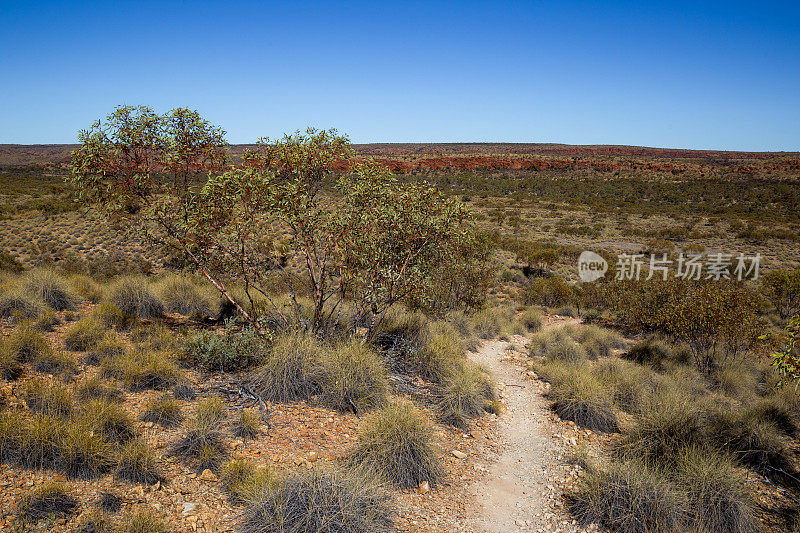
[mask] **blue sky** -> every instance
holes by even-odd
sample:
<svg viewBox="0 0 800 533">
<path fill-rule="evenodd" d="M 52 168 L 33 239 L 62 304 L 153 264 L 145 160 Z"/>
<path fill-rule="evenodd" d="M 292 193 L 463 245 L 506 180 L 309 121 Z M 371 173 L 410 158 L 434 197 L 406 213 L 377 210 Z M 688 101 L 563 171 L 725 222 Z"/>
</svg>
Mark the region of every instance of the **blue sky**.
<svg viewBox="0 0 800 533">
<path fill-rule="evenodd" d="M 227 130 L 229 142 L 240 143 L 307 127 L 336 127 L 357 142 L 440 142 L 455 141 L 552 142 L 746 150 L 800 150 L 800 7 L 799 3 L 676 2 L 650 5 L 645 2 L 235 2 L 0 2 L 0 143 L 75 143 L 77 132 L 121 104 L 146 104 L 162 112 L 180 106 L 192 108 Z"/>
</svg>

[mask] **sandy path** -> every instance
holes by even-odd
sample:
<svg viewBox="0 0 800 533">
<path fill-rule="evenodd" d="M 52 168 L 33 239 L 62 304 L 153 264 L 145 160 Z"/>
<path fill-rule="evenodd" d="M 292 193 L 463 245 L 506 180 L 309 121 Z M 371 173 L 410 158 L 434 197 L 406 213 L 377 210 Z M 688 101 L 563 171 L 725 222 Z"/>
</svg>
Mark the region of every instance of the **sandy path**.
<svg viewBox="0 0 800 533">
<path fill-rule="evenodd" d="M 471 486 L 470 490 L 482 507 L 480 517 L 472 524 L 475 531 L 498 533 L 546 530 L 553 522 L 551 502 L 555 493 L 552 481 L 562 449 L 553 436 L 554 430 L 545 398 L 533 382 L 525 378 L 524 371 L 517 363 L 503 358 L 511 343 L 503 341 L 487 341 L 478 352 L 469 355 L 474 361 L 490 371 L 500 386 L 501 395 L 505 402 L 505 408 L 498 420 L 498 434 L 502 450 L 490 466 L 487 477 Z M 573 319 L 551 321 L 542 327 L 546 329 L 579 321 Z"/>
</svg>

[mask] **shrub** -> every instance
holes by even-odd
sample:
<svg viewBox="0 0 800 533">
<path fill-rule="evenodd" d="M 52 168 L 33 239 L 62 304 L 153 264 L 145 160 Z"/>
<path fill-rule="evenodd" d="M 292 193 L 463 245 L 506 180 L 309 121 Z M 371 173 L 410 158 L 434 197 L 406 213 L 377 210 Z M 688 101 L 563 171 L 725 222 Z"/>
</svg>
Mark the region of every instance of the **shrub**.
<svg viewBox="0 0 800 533">
<path fill-rule="evenodd" d="M 169 531 L 160 515 L 147 507 L 141 506 L 136 506 L 128 515 L 124 521 L 124 533 L 166 533 Z"/>
<path fill-rule="evenodd" d="M 535 278 L 525 287 L 523 297 L 526 304 L 533 304 L 542 305 L 549 307 L 563 306 L 569 302 L 573 295 L 573 291 L 563 278 L 556 276 L 547 278 L 541 277 Z"/>
<path fill-rule="evenodd" d="M 117 305 L 109 301 L 104 301 L 97 305 L 93 311 L 92 316 L 106 327 L 114 327 L 120 330 L 128 330 L 136 323 L 136 316 L 124 313 Z"/>
<path fill-rule="evenodd" d="M 53 310 L 48 308 L 39 314 L 39 315 L 33 326 L 36 329 L 43 332 L 51 332 L 55 330 L 54 326 L 62 323 Z"/>
<path fill-rule="evenodd" d="M 103 298 L 104 292 L 101 286 L 96 283 L 93 279 L 88 276 L 79 274 L 80 275 L 74 275 L 69 278 L 69 284 L 73 292 L 76 294 L 92 303 L 99 303 Z"/>
<path fill-rule="evenodd" d="M 349 455 L 347 461 L 350 465 L 385 475 L 392 482 L 402 488 L 416 488 L 421 482 L 426 481 L 433 485 L 440 479 L 442 472 L 438 456 L 432 445 L 433 427 L 427 417 L 412 405 L 407 403 L 397 403 L 385 407 L 369 416 L 361 425 L 358 436 L 358 442 L 355 448 Z"/>
<path fill-rule="evenodd" d="M 260 433 L 259 427 L 260 423 L 260 418 L 249 410 L 243 409 L 240 412 L 239 417 L 234 421 L 232 430 L 234 435 L 243 439 L 255 439 Z"/>
<path fill-rule="evenodd" d="M 76 309 L 76 298 L 69 289 L 62 279 L 54 271 L 45 269 L 37 269 L 27 272 L 22 280 L 22 285 L 24 292 L 34 299 L 42 301 L 57 311 L 70 310 Z"/>
<path fill-rule="evenodd" d="M 103 381 L 98 374 L 93 376 L 85 378 L 76 385 L 76 390 L 77 398 L 81 401 L 87 401 L 93 399 L 117 400 L 121 398 L 122 392 L 117 388 Z"/>
<path fill-rule="evenodd" d="M 111 360 L 105 360 L 101 368 L 103 375 L 116 377 L 122 380 L 129 389 L 135 391 L 149 389 L 164 389 L 174 386 L 180 379 L 180 373 L 174 361 L 174 357 L 169 353 L 139 349 L 127 353 Z"/>
<path fill-rule="evenodd" d="M 102 324 L 98 321 L 91 317 L 85 317 L 80 320 L 67 329 L 64 335 L 64 344 L 67 349 L 74 351 L 87 351 L 95 348 L 104 337 L 106 332 Z"/>
<path fill-rule="evenodd" d="M 7 339 L 6 348 L 11 356 L 15 359 L 22 362 L 32 362 L 53 352 L 53 349 L 48 340 L 38 331 L 28 324 L 23 324 L 10 335 Z"/>
<path fill-rule="evenodd" d="M 73 497 L 63 483 L 48 483 L 24 498 L 20 505 L 20 513 L 28 522 L 34 522 L 52 516 L 63 517 L 77 510 L 79 506 L 77 499 Z"/>
<path fill-rule="evenodd" d="M 94 365 L 99 364 L 106 360 L 110 360 L 124 354 L 126 350 L 126 346 L 113 331 L 107 330 L 97 344 L 83 359 L 83 364 Z"/>
<path fill-rule="evenodd" d="M 171 276 L 160 283 L 158 287 L 158 293 L 166 311 L 192 317 L 203 317 L 211 315 L 211 306 L 209 300 L 193 282 L 176 276 Z"/>
<path fill-rule="evenodd" d="M 618 423 L 614 412 L 611 394 L 589 371 L 587 367 L 577 367 L 571 372 L 565 374 L 564 379 L 553 382 L 547 395 L 553 400 L 553 409 L 562 419 L 570 420 L 583 427 L 600 432 L 613 432 L 618 431 Z"/>
<path fill-rule="evenodd" d="M 490 402 L 495 399 L 493 386 L 487 375 L 478 367 L 469 361 L 462 361 L 443 382 L 436 391 L 436 406 L 439 417 L 443 422 L 461 429 L 467 429 L 469 420 L 479 416 L 490 407 Z"/>
<path fill-rule="evenodd" d="M 117 306 L 124 314 L 146 319 L 159 317 L 163 315 L 164 307 L 162 303 L 152 292 L 147 281 L 143 278 L 124 277 L 117 280 L 111 290 L 111 302 Z"/>
<path fill-rule="evenodd" d="M 32 365 L 35 371 L 52 374 L 62 374 L 67 376 L 73 373 L 76 368 L 75 362 L 69 354 L 60 350 L 55 350 L 42 354 L 32 361 Z"/>
<path fill-rule="evenodd" d="M 65 417 L 71 414 L 73 409 L 73 403 L 72 396 L 69 389 L 65 386 L 57 383 L 46 383 L 38 379 L 34 379 L 25 383 L 25 400 L 27 405 L 31 410 L 48 415 Z"/>
<path fill-rule="evenodd" d="M 754 516 L 751 498 L 742 481 L 732 464 L 727 458 L 706 448 L 686 447 L 679 453 L 676 484 L 689 496 L 691 530 L 724 533 L 744 533 L 758 530 L 758 523 Z"/>
<path fill-rule="evenodd" d="M 184 342 L 184 349 L 189 360 L 209 370 L 217 370 L 221 372 L 232 371 L 246 368 L 259 361 L 263 360 L 267 351 L 267 343 L 268 339 L 260 335 L 255 329 L 247 328 L 239 332 L 227 332 L 221 335 L 210 331 L 202 331 L 193 333 L 187 336 Z"/>
<path fill-rule="evenodd" d="M 8 294 L 0 295 L 0 317 L 6 318 L 25 319 L 31 319 L 37 317 L 42 311 L 38 301 L 25 295 L 12 293 Z"/>
<path fill-rule="evenodd" d="M 103 435 L 111 442 L 126 442 L 135 436 L 135 428 L 132 420 L 125 410 L 121 406 L 106 399 L 92 399 L 82 409 L 81 414 L 86 424 L 91 430 Z"/>
<path fill-rule="evenodd" d="M 323 355 L 319 381 L 323 402 L 330 407 L 343 411 L 352 411 L 357 414 L 385 404 L 388 393 L 388 381 L 386 368 L 383 362 L 366 343 L 354 338 L 349 342 L 338 346 Z"/>
<path fill-rule="evenodd" d="M 173 427 L 184 420 L 180 405 L 173 395 L 165 393 L 147 402 L 143 413 L 140 418 L 144 421 L 158 424 L 164 427 Z"/>
<path fill-rule="evenodd" d="M 296 333 L 279 336 L 275 341 L 263 367 L 257 371 L 253 384 L 254 390 L 263 398 L 270 401 L 284 402 L 307 398 L 319 391 L 318 383 L 319 363 L 322 357 L 322 348 L 316 340 L 310 335 Z"/>
<path fill-rule="evenodd" d="M 534 307 L 528 306 L 522 313 L 519 318 L 520 323 L 525 327 L 528 332 L 532 332 L 534 333 L 540 330 L 542 325 L 542 316 L 538 309 Z"/>
<path fill-rule="evenodd" d="M 667 343 L 656 336 L 651 336 L 633 345 L 622 357 L 640 364 L 650 364 L 656 367 L 661 367 L 663 361 L 670 357 L 670 348 Z"/>
<path fill-rule="evenodd" d="M 257 498 L 267 491 L 275 488 L 275 478 L 267 468 L 257 468 L 250 459 L 232 459 L 223 466 L 221 476 L 224 489 L 231 497 L 233 503 L 239 503 L 249 501 Z"/>
<path fill-rule="evenodd" d="M 613 462 L 607 470 L 588 469 L 586 476 L 581 479 L 576 490 L 568 498 L 568 506 L 571 512 L 582 525 L 596 524 L 613 531 L 623 533 L 633 533 L 673 531 L 684 531 L 686 521 L 686 497 L 671 484 L 658 470 L 647 464 L 630 458 L 623 463 Z"/>
<path fill-rule="evenodd" d="M 139 440 L 131 440 L 125 444 L 120 448 L 116 471 L 115 474 L 118 478 L 135 483 L 141 483 L 151 485 L 164 479 L 159 469 L 154 455 L 151 449 L 146 444 Z"/>
<path fill-rule="evenodd" d="M 651 393 L 655 385 L 655 378 L 652 372 L 645 367 L 622 359 L 611 358 L 603 361 L 596 366 L 593 371 L 595 376 L 607 387 L 613 392 L 613 402 L 626 412 L 632 413 L 636 410 L 640 402 L 647 394 Z"/>
<path fill-rule="evenodd" d="M 242 533 L 265 533 L 273 531 L 313 531 L 319 533 L 377 533 L 393 531 L 393 513 L 388 495 L 367 476 L 354 472 L 346 473 L 338 471 L 324 472 L 313 470 L 305 474 L 292 476 L 261 492 L 258 497 L 249 501 L 241 516 L 238 530 Z"/>
<path fill-rule="evenodd" d="M 703 412 L 703 406 L 698 404 L 681 386 L 660 386 L 651 394 L 644 398 L 635 414 L 635 425 L 624 436 L 619 445 L 618 451 L 628 456 L 640 457 L 647 461 L 658 460 L 667 464 L 674 464 L 676 460 L 675 453 L 686 446 L 704 446 L 707 436 L 707 419 Z"/>
<path fill-rule="evenodd" d="M 513 309 L 509 308 L 492 308 L 479 311 L 473 316 L 473 327 L 476 334 L 480 339 L 492 339 L 498 337 L 501 333 L 510 323 L 513 317 Z"/>
<path fill-rule="evenodd" d="M 63 445 L 59 452 L 58 465 L 68 477 L 89 479 L 105 473 L 113 466 L 113 456 L 114 448 L 112 444 L 108 442 L 102 434 L 96 433 L 89 424 L 78 420 L 72 420 L 66 427 Z"/>
</svg>

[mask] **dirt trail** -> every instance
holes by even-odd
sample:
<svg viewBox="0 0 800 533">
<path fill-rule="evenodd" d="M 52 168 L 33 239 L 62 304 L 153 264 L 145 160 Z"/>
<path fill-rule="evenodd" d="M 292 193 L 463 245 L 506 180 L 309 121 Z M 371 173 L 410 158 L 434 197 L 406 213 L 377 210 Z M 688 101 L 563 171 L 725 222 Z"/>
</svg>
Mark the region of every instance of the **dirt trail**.
<svg viewBox="0 0 800 533">
<path fill-rule="evenodd" d="M 504 357 L 511 343 L 502 341 L 487 341 L 478 352 L 469 355 L 474 361 L 490 371 L 500 387 L 505 407 L 498 420 L 498 434 L 502 450 L 490 466 L 486 478 L 472 485 L 470 490 L 482 507 L 480 516 L 473 524 L 474 530 L 495 533 L 548 530 L 560 519 L 554 515 L 551 505 L 558 494 L 550 480 L 555 474 L 555 467 L 562 452 L 561 446 L 553 436 L 555 430 L 546 401 L 536 384 L 525 378 L 524 368 Z M 543 330 L 571 323 L 579 323 L 574 319 L 557 319 L 544 323 Z"/>
</svg>

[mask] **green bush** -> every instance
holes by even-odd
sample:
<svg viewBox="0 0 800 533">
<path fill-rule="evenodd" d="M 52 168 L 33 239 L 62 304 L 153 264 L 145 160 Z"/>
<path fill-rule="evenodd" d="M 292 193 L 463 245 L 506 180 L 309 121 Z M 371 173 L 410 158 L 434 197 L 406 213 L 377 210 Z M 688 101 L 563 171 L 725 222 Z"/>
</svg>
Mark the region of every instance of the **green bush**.
<svg viewBox="0 0 800 533">
<path fill-rule="evenodd" d="M 255 391 L 263 398 L 270 401 L 284 402 L 307 398 L 319 392 L 319 386 L 318 382 L 323 349 L 314 337 L 299 333 L 282 335 L 276 338 L 263 366 L 257 371 L 252 384 Z"/>
<path fill-rule="evenodd" d="M 85 317 L 75 323 L 67 329 L 63 337 L 65 347 L 70 350 L 75 351 L 86 351 L 94 349 L 104 337 L 107 331 L 100 322 L 91 317 Z"/>
<path fill-rule="evenodd" d="M 623 533 L 658 533 L 668 531 L 685 531 L 688 500 L 685 495 L 674 487 L 657 468 L 638 460 L 626 459 L 623 463 L 613 462 L 608 469 L 599 470 L 592 467 L 580 481 L 576 489 L 568 498 L 568 508 L 582 525 L 597 524 L 612 531 Z"/>
<path fill-rule="evenodd" d="M 164 311 L 163 303 L 154 295 L 150 288 L 149 284 L 145 278 L 123 277 L 116 281 L 111 290 L 110 300 L 114 304 L 125 314 L 146 319 L 159 317 L 163 315 Z"/>
<path fill-rule="evenodd" d="M 488 375 L 475 364 L 465 360 L 453 368 L 453 370 L 438 387 L 435 395 L 437 412 L 441 420 L 445 423 L 461 429 L 468 428 L 469 420 L 477 417 L 491 408 L 491 402 L 495 400 L 496 396 L 493 385 Z"/>
<path fill-rule="evenodd" d="M 650 364 L 659 369 L 663 362 L 671 356 L 671 350 L 669 345 L 663 340 L 657 336 L 650 336 L 645 339 L 634 344 L 623 356 L 625 358 L 640 364 Z"/>
<path fill-rule="evenodd" d="M 612 395 L 608 389 L 596 378 L 592 375 L 587 367 L 575 367 L 572 372 L 565 373 L 563 379 L 553 382 L 547 396 L 553 400 L 553 409 L 563 419 L 570 420 L 583 427 L 600 432 L 613 432 L 618 431 L 618 423 L 614 412 Z"/>
<path fill-rule="evenodd" d="M 268 339 L 258 333 L 255 329 L 247 328 L 237 332 L 228 331 L 223 334 L 206 331 L 195 332 L 188 335 L 184 341 L 184 347 L 188 360 L 204 368 L 224 372 L 244 369 L 264 359 L 268 350 Z"/>
<path fill-rule="evenodd" d="M 531 304 L 542 305 L 548 307 L 553 307 L 562 306 L 570 302 L 573 296 L 573 289 L 566 283 L 564 279 L 558 276 L 546 277 L 548 278 L 540 277 L 534 278 L 524 289 L 523 298 L 526 304 Z"/>
<path fill-rule="evenodd" d="M 326 405 L 341 411 L 352 411 L 357 414 L 385 404 L 388 396 L 388 379 L 386 367 L 380 357 L 363 341 L 355 339 L 324 352 L 321 361 L 322 363 L 318 381 L 323 401 Z"/>
<path fill-rule="evenodd" d="M 209 316 L 212 314 L 210 299 L 202 292 L 208 292 L 202 290 L 190 280 L 176 276 L 170 276 L 159 283 L 157 287 L 159 296 L 164 305 L 165 310 L 170 313 L 177 313 L 186 316 L 198 318 Z"/>
<path fill-rule="evenodd" d="M 357 446 L 348 454 L 347 463 L 351 466 L 380 474 L 401 488 L 417 488 L 424 480 L 435 486 L 443 474 L 438 455 L 433 446 L 433 426 L 426 415 L 409 403 L 395 403 L 376 411 L 363 421 L 359 429 Z"/>
<path fill-rule="evenodd" d="M 345 473 L 341 471 L 323 472 L 315 469 L 300 475 L 294 475 L 260 492 L 258 496 L 250 499 L 240 518 L 238 530 L 242 533 L 264 533 L 270 531 L 313 531 L 317 533 L 378 533 L 394 531 L 393 512 L 388 494 L 367 476 L 354 472 Z"/>
<path fill-rule="evenodd" d="M 51 482 L 37 489 L 27 496 L 20 502 L 19 513 L 27 522 L 36 522 L 42 519 L 53 517 L 63 517 L 76 511 L 79 506 L 78 500 L 74 497 L 63 483 Z"/>
<path fill-rule="evenodd" d="M 32 298 L 36 300 L 42 301 L 57 311 L 70 310 L 76 310 L 77 299 L 58 274 L 51 270 L 45 269 L 36 269 L 26 273 L 22 279 L 22 285 L 24 292 Z"/>
</svg>

